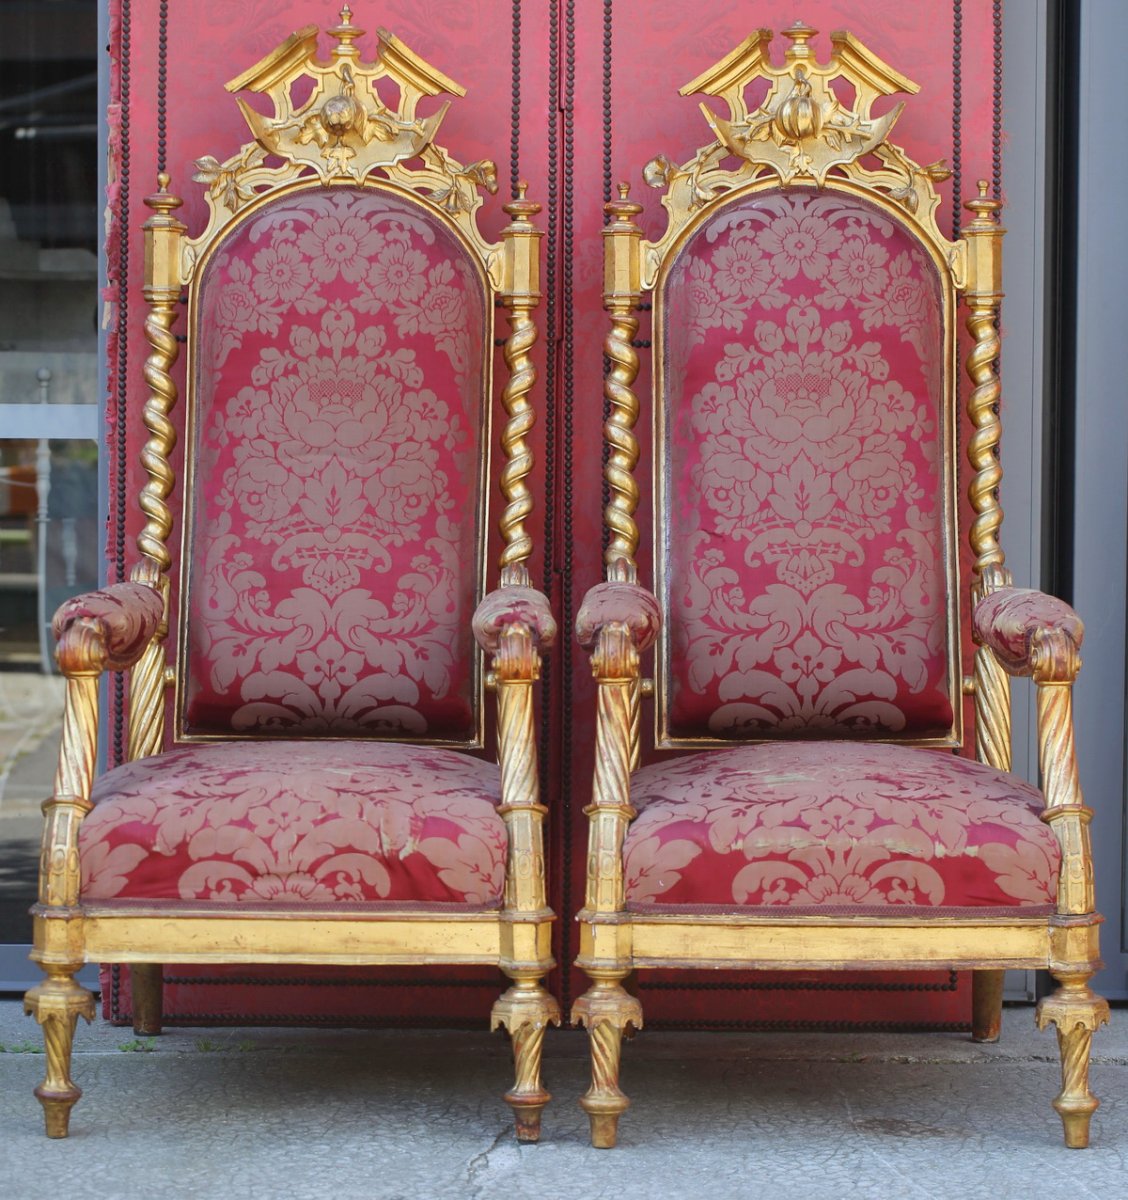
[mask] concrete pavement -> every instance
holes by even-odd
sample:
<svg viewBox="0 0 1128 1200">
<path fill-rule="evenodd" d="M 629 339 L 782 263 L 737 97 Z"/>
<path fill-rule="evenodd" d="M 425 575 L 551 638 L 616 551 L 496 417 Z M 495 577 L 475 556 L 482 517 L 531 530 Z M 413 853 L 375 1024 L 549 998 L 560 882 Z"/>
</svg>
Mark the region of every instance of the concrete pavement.
<svg viewBox="0 0 1128 1200">
<path fill-rule="evenodd" d="M 500 1093 L 510 1084 L 508 1053 L 503 1036 L 464 1032 L 279 1029 L 179 1029 L 140 1044 L 129 1030 L 100 1024 L 78 1030 L 74 1076 L 86 1094 L 74 1112 L 69 1140 L 48 1142 L 31 1089 L 43 1075 L 38 1030 L 13 999 L 0 1002 L 0 1192 L 4 1200 L 235 1197 L 258 1200 L 361 1196 L 375 1200 L 443 1200 L 706 1197 L 710 1200 L 785 1195 L 791 1200 L 856 1197 L 1013 1198 L 1055 1195 L 1117 1199 L 1128 1194 L 1128 1011 L 1120 1009 L 1094 1042 L 1093 1088 L 1101 1098 L 1089 1151 L 1067 1151 L 1050 1102 L 1058 1088 L 1056 1039 L 1034 1031 L 1031 1008 L 1008 1008 L 1000 1044 L 981 1047 L 953 1034 L 715 1034 L 644 1032 L 625 1047 L 623 1085 L 633 1100 L 616 1151 L 593 1151 L 576 1100 L 586 1085 L 586 1038 L 575 1031 L 549 1031 L 544 1074 L 554 1094 L 539 1146 L 517 1146 Z"/>
</svg>

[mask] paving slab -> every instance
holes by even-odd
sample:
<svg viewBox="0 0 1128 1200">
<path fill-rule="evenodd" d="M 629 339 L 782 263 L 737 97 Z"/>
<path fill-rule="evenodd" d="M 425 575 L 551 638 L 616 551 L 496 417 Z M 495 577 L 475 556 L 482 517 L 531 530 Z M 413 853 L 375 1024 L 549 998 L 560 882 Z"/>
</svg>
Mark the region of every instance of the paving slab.
<svg viewBox="0 0 1128 1200">
<path fill-rule="evenodd" d="M 719 1034 L 643 1032 L 625 1047 L 623 1084 L 633 1099 L 616 1151 L 592 1151 L 576 1099 L 587 1083 L 586 1040 L 578 1031 L 552 1031 L 546 1041 L 545 1074 L 556 1098 L 545 1114 L 544 1140 L 537 1146 L 517 1146 L 500 1094 L 510 1083 L 505 1037 L 455 1030 L 177 1029 L 149 1042 L 101 1022 L 78 1031 L 74 1075 L 85 1091 L 66 1142 L 47 1141 L 31 1090 L 43 1073 L 36 1028 L 12 1000 L 0 1005 L 0 1196 L 13 1200 L 57 1194 L 75 1198 L 305 1198 L 361 1196 L 375 1200 L 543 1200 L 675 1197 L 923 1197 L 1004 1199 L 1053 1193 L 1117 1199 L 1128 1193 L 1128 1012 L 1120 1009 L 1094 1043 L 1093 1087 L 1102 1100 L 1089 1151 L 1066 1151 L 1050 1101 L 1058 1088 L 1055 1038 L 1034 1031 L 1031 1009 L 1008 1009 L 1000 1044 L 981 1047 L 953 1034 Z"/>
</svg>

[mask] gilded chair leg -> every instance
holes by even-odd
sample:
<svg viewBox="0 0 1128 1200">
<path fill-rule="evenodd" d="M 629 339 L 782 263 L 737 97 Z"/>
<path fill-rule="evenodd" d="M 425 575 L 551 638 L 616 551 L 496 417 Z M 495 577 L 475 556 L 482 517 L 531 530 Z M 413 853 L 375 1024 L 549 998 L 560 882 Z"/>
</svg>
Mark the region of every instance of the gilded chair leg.
<svg viewBox="0 0 1128 1200">
<path fill-rule="evenodd" d="M 156 1036 L 162 1034 L 163 1022 L 163 968 L 161 964 L 137 963 L 130 966 L 133 1031 L 138 1036 Z"/>
<path fill-rule="evenodd" d="M 25 1012 L 33 1016 L 42 1028 L 45 1047 L 46 1069 L 44 1081 L 34 1091 L 43 1108 L 47 1137 L 64 1138 L 68 1133 L 70 1111 L 81 1095 L 81 1091 L 70 1077 L 70 1069 L 73 1040 L 78 1017 L 82 1016 L 89 1022 L 94 1018 L 94 996 L 73 979 L 77 965 L 66 968 L 45 967 L 49 977 L 26 994 L 24 1004 Z"/>
<path fill-rule="evenodd" d="M 1065 1145 L 1070 1148 L 1088 1147 L 1090 1118 L 1100 1103 L 1089 1090 L 1089 1062 L 1092 1033 L 1110 1019 L 1108 1002 L 1093 993 L 1088 986 L 1089 972 L 1073 974 L 1054 972 L 1060 987 L 1039 1003 L 1036 1013 L 1037 1027 L 1042 1030 L 1051 1023 L 1056 1026 L 1061 1057 L 1062 1089 L 1053 1103 L 1063 1122 Z"/>
<path fill-rule="evenodd" d="M 495 1003 L 491 1015 L 491 1029 L 505 1028 L 511 1038 L 515 1069 L 515 1085 L 503 1096 L 514 1112 L 517 1139 L 521 1142 L 537 1142 L 540 1136 L 542 1111 L 552 1097 L 541 1081 L 541 1061 L 543 1038 L 549 1024 L 559 1025 L 561 1018 L 559 1006 L 555 998 L 545 991 L 538 977 L 514 979 L 512 985 Z"/>
<path fill-rule="evenodd" d="M 642 1028 L 642 1011 L 640 1001 L 626 992 L 621 983 L 625 973 L 597 975 L 589 970 L 594 985 L 573 1005 L 572 1022 L 587 1027 L 591 1054 L 591 1085 L 579 1102 L 589 1117 L 592 1147 L 612 1148 L 616 1145 L 619 1116 L 629 1107 L 629 1100 L 619 1087 L 621 1043 L 624 1032 Z"/>
<path fill-rule="evenodd" d="M 991 1043 L 998 1040 L 1001 1031 L 1004 970 L 974 970 L 972 980 L 972 1040 L 976 1042 Z"/>
</svg>

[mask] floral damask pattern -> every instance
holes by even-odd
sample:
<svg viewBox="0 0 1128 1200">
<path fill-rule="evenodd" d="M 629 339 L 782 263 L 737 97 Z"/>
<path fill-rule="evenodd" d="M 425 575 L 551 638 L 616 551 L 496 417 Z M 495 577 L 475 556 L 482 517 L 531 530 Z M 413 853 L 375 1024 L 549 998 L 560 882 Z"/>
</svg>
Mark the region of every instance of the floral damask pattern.
<svg viewBox="0 0 1128 1200">
<path fill-rule="evenodd" d="M 94 806 L 79 834 L 84 898 L 305 903 L 392 901 L 456 903 L 487 907 L 500 903 L 508 839 L 497 810 L 500 786 L 497 766 L 452 751 L 375 742 L 307 741 L 187 746 L 117 768 L 100 778 L 93 791 Z"/>
<path fill-rule="evenodd" d="M 935 269 L 910 236 L 883 213 L 863 202 L 798 190 L 759 196 L 723 213 L 689 241 L 665 288 L 671 537 L 667 607 L 671 648 L 669 726 L 674 737 L 763 735 L 778 731 L 942 735 L 953 721 L 947 660 L 949 617 L 943 568 L 941 416 L 941 295 Z"/>
<path fill-rule="evenodd" d="M 779 742 L 696 755 L 643 768 L 633 777 L 631 795 L 639 814 L 628 830 L 624 851 L 628 902 L 631 907 L 678 905 L 762 906 L 917 907 L 1043 906 L 1055 903 L 1060 853 L 1055 835 L 1038 817 L 1044 805 L 1037 788 L 982 764 L 940 752 L 838 742 Z"/>
<path fill-rule="evenodd" d="M 350 733 L 466 738 L 473 732 L 470 622 L 476 597 L 476 523 L 480 491 L 479 419 L 482 385 L 483 292 L 454 236 L 422 218 L 411 204 L 382 193 L 336 187 L 283 198 L 243 225 L 207 267 L 201 295 L 196 398 L 197 485 L 192 546 L 198 576 L 189 581 L 186 727 L 195 732 Z"/>
</svg>

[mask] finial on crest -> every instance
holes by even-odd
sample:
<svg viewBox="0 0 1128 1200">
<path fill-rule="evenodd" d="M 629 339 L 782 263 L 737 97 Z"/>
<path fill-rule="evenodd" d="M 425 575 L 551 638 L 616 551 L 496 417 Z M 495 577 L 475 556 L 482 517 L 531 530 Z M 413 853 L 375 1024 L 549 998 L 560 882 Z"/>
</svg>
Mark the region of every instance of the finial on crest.
<svg viewBox="0 0 1128 1200">
<path fill-rule="evenodd" d="M 978 196 L 964 202 L 964 207 L 975 214 L 975 218 L 971 223 L 969 228 L 995 227 L 1001 206 L 1001 202 L 989 196 L 990 182 L 982 179 L 977 181 Z"/>
<path fill-rule="evenodd" d="M 145 205 L 159 215 L 168 216 L 174 210 L 182 205 L 182 200 L 168 192 L 170 177 L 166 171 L 158 172 L 158 188 L 157 192 L 144 198 Z"/>
<path fill-rule="evenodd" d="M 340 43 L 333 51 L 335 58 L 359 58 L 359 50 L 353 44 L 365 31 L 352 24 L 352 11 L 349 5 L 345 4 L 339 12 L 340 24 L 326 31 Z"/>
<path fill-rule="evenodd" d="M 619 198 L 610 201 L 604 205 L 604 212 L 611 218 L 612 224 L 618 222 L 633 225 L 633 217 L 642 212 L 642 205 L 629 199 L 631 187 L 630 183 L 622 180 L 617 186 Z"/>
<path fill-rule="evenodd" d="M 515 197 L 507 204 L 503 205 L 503 210 L 519 224 L 527 224 L 534 215 L 541 211 L 541 205 L 526 198 L 529 183 L 525 180 L 518 180 L 514 185 Z"/>
<path fill-rule="evenodd" d="M 808 43 L 812 37 L 817 36 L 818 30 L 801 21 L 797 21 L 794 25 L 783 31 L 783 35 L 793 43 L 785 50 L 785 57 L 788 62 L 792 62 L 802 59 L 813 58 L 813 52 Z"/>
</svg>

